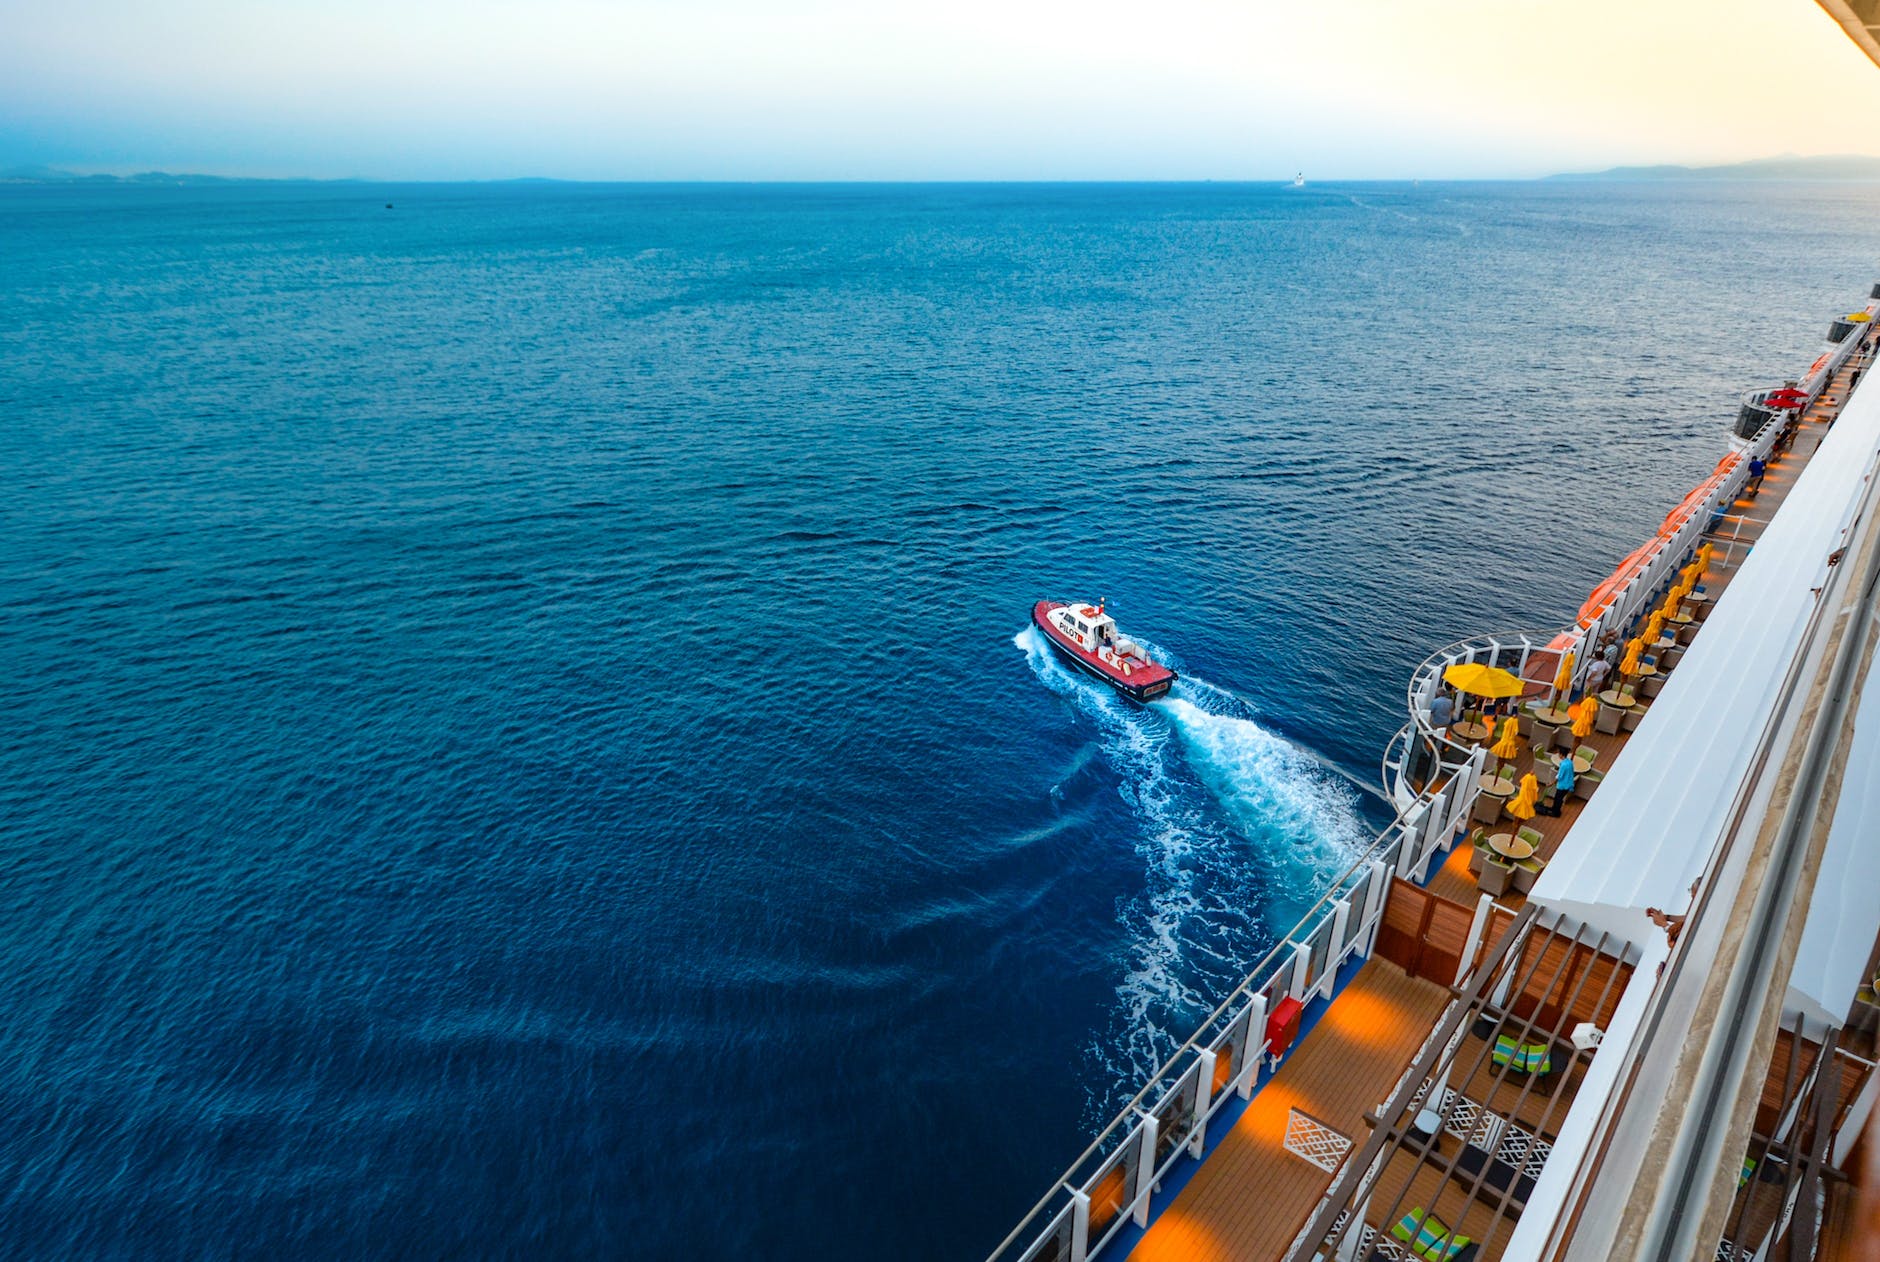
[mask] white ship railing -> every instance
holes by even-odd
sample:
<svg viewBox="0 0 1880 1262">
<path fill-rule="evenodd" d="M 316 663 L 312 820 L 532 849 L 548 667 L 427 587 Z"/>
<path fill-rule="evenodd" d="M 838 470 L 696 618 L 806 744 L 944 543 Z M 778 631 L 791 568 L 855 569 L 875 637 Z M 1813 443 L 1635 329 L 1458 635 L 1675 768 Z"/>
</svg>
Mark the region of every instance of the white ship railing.
<svg viewBox="0 0 1880 1262">
<path fill-rule="evenodd" d="M 1392 875 L 1425 882 L 1452 847 L 1478 796 L 1484 753 L 1474 750 L 1439 784 L 1419 796 L 1390 823 L 1122 1109 L 990 1256 L 989 1262 L 1086 1262 L 1123 1235 L 1130 1224 L 1146 1228 L 1159 1182 L 1184 1162 L 1200 1160 L 1214 1122 L 1234 1099 L 1247 1100 L 1275 1070 L 1279 1058 L 1268 1055 L 1267 1018 L 1288 997 L 1303 1004 L 1302 1022 L 1331 1000 L 1353 971 L 1346 966 L 1371 955 Z"/>
</svg>

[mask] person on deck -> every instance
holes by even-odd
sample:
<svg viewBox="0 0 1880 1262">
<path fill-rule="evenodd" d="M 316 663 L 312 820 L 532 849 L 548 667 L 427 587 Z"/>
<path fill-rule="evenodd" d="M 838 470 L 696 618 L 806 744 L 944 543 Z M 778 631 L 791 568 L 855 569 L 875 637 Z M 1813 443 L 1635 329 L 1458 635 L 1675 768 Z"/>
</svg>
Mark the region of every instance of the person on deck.
<svg viewBox="0 0 1880 1262">
<path fill-rule="evenodd" d="M 1594 661 L 1588 670 L 1586 677 L 1586 694 L 1597 696 L 1604 688 L 1613 668 L 1603 657 Z"/>
<path fill-rule="evenodd" d="M 1541 807 L 1542 813 L 1557 817 L 1561 815 L 1562 806 L 1574 787 L 1575 781 L 1574 759 L 1570 754 L 1560 759 L 1556 773 L 1555 790 L 1550 802 L 1543 803 Z"/>
<path fill-rule="evenodd" d="M 1746 489 L 1749 495 L 1753 497 L 1759 492 L 1766 472 L 1766 464 L 1760 457 L 1752 457 L 1749 463 L 1749 475 L 1746 485 Z"/>
<path fill-rule="evenodd" d="M 1454 703 L 1446 693 L 1439 692 L 1430 705 L 1430 719 L 1432 726 L 1446 735 L 1454 725 Z"/>
</svg>

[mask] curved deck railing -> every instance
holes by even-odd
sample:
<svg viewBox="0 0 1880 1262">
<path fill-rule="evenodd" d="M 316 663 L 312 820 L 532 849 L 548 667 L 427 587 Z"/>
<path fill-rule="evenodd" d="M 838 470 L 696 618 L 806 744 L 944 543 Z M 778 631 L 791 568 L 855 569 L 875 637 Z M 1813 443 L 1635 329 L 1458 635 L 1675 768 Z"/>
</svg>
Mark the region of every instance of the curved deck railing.
<svg viewBox="0 0 1880 1262">
<path fill-rule="evenodd" d="M 989 1262 L 1085 1262 L 1117 1239 L 1131 1221 L 1144 1227 L 1160 1180 L 1184 1160 L 1199 1160 L 1212 1123 L 1235 1097 L 1246 1100 L 1278 1063 L 1269 1039 L 1268 1018 L 1287 998 L 1300 1001 L 1303 1013 L 1335 996 L 1347 963 L 1370 956 L 1392 874 L 1426 880 L 1433 863 L 1448 852 L 1477 795 L 1483 758 L 1478 752 L 1397 815 L 1129 1101 L 990 1256 Z"/>
</svg>

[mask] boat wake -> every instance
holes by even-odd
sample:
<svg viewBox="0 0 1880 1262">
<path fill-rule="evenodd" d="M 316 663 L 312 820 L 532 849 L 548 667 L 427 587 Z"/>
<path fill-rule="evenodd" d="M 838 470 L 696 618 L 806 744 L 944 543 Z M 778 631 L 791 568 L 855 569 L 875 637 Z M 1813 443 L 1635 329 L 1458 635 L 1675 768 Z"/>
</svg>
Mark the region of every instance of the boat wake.
<svg viewBox="0 0 1880 1262">
<path fill-rule="evenodd" d="M 1106 1094 L 1091 1101 L 1095 1112 L 1106 1113 L 1158 1066 L 1348 865 L 1367 839 L 1354 792 L 1313 755 L 1261 726 L 1244 699 L 1186 673 L 1169 697 L 1143 707 L 1065 668 L 1034 627 L 1014 638 L 1041 682 L 1096 725 L 1101 754 L 1139 826 L 1134 847 L 1143 864 L 1143 892 L 1118 908 L 1128 942 L 1112 1020 L 1090 1048 Z"/>
</svg>

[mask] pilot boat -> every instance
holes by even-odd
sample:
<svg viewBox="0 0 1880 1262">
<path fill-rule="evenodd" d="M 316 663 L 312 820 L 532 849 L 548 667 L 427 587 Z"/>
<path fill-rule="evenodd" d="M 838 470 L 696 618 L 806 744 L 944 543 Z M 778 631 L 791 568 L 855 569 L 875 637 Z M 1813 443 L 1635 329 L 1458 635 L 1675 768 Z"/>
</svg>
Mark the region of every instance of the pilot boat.
<svg viewBox="0 0 1880 1262">
<path fill-rule="evenodd" d="M 1100 601 L 1097 605 L 1039 600 L 1033 607 L 1032 620 L 1064 659 L 1083 672 L 1106 683 L 1133 700 L 1146 703 L 1166 694 L 1178 677 L 1176 672 L 1150 659 L 1140 646 L 1122 637 Z"/>
</svg>

